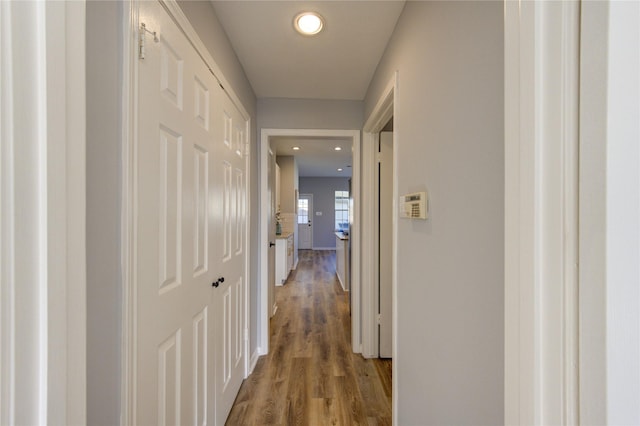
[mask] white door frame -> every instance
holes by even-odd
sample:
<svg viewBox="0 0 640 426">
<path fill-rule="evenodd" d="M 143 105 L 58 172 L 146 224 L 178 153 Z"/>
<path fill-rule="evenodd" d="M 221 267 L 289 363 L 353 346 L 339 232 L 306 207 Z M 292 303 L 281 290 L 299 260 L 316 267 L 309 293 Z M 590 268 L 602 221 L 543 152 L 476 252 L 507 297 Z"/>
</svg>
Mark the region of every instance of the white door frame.
<svg viewBox="0 0 640 426">
<path fill-rule="evenodd" d="M 0 424 L 86 424 L 86 205 L 85 2 L 0 2 L 0 150 L 0 348 Z"/>
<path fill-rule="evenodd" d="M 137 338 L 135 329 L 137 284 L 135 280 L 136 274 L 136 229 L 135 225 L 137 212 L 136 202 L 137 186 L 136 178 L 137 168 L 137 94 L 138 56 L 139 0 L 130 0 L 123 8 L 123 22 L 128 23 L 124 28 L 122 51 L 123 55 L 122 162 L 122 226 L 121 230 L 122 246 L 122 325 L 123 329 L 122 345 L 121 404 L 121 425 L 135 424 L 136 415 L 135 411 L 137 395 L 136 374 L 136 346 Z M 249 284 L 250 268 L 250 204 L 250 145 L 252 124 L 250 116 L 230 84 L 183 12 L 176 0 L 158 0 L 172 17 L 220 83 L 246 122 L 246 139 L 245 152 L 246 176 L 245 180 L 246 206 L 246 220 L 244 244 L 247 249 L 244 274 L 244 307 L 245 311 L 244 326 L 244 375 L 246 379 L 250 372 L 249 335 L 250 313 L 250 288 Z M 147 42 L 152 42 L 153 38 L 146 34 Z"/>
<path fill-rule="evenodd" d="M 262 128 L 259 145 L 260 167 L 260 181 L 259 236 L 258 240 L 260 256 L 259 284 L 260 290 L 258 321 L 258 355 L 266 355 L 269 350 L 269 317 L 268 294 L 268 237 L 267 216 L 265 209 L 268 204 L 267 193 L 267 168 L 269 141 L 270 137 L 285 136 L 316 137 L 347 137 L 352 139 L 352 151 L 353 165 L 352 188 L 354 200 L 354 217 L 359 217 L 360 211 L 360 153 L 361 147 L 360 130 L 304 129 L 286 129 Z M 356 219 L 351 232 L 352 246 L 352 346 L 354 352 L 360 352 L 360 305 L 354 302 L 360 299 L 360 225 Z"/>
<path fill-rule="evenodd" d="M 398 360 L 397 341 L 397 237 L 398 221 L 397 210 L 398 188 L 397 176 L 398 172 L 397 155 L 399 143 L 398 126 L 402 119 L 398 115 L 398 72 L 396 71 L 382 93 L 372 112 L 366 121 L 363 130 L 362 163 L 362 192 L 361 229 L 374 229 L 377 222 L 376 213 L 375 175 L 377 163 L 376 159 L 379 133 L 393 116 L 394 121 L 393 140 L 393 177 L 392 192 L 393 203 L 392 226 L 392 331 L 393 335 L 392 346 L 392 357 L 394 361 Z M 377 322 L 379 289 L 377 283 L 377 232 L 363 232 L 361 238 L 362 249 L 361 260 L 362 338 L 362 355 L 367 358 L 377 357 L 379 353 L 379 339 Z M 398 405 L 397 394 L 394 390 L 392 394 L 392 403 L 393 423 L 397 425 L 398 419 L 397 407 Z M 398 375 L 394 374 L 392 380 L 392 389 L 398 389 Z"/>
<path fill-rule="evenodd" d="M 299 193 L 298 198 L 298 200 L 304 196 L 306 198 L 310 200 L 309 207 L 310 207 L 308 213 L 309 220 L 311 221 L 311 233 L 310 238 L 311 240 L 310 245 L 310 249 L 314 250 L 313 249 L 313 224 L 314 220 L 312 216 L 313 216 L 313 194 L 309 193 Z M 296 229 L 299 229 L 298 218 L 296 213 Z M 298 207 L 295 211 L 299 211 Z M 298 243 L 299 241 L 299 236 L 298 238 Z"/>
<path fill-rule="evenodd" d="M 504 394 L 505 424 L 578 424 L 578 281 L 577 267 L 578 243 L 578 130 L 580 5 L 578 1 L 549 2 L 505 1 L 505 318 L 505 385 Z"/>
<path fill-rule="evenodd" d="M 640 424 L 640 257 L 640 124 L 640 90 L 638 78 L 640 74 L 640 4 L 636 2 L 587 2 L 581 4 L 581 27 L 580 124 L 580 360 L 580 422 L 586 424 Z"/>
</svg>

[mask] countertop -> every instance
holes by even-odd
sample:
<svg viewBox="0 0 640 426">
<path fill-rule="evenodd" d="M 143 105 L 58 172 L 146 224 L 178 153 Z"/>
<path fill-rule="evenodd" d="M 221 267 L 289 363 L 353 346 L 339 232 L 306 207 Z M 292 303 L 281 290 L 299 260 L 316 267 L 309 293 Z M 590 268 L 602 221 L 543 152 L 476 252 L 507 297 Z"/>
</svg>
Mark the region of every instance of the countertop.
<svg viewBox="0 0 640 426">
<path fill-rule="evenodd" d="M 349 240 L 349 236 L 348 234 L 346 235 L 342 232 L 335 232 L 336 237 L 342 240 Z"/>
</svg>

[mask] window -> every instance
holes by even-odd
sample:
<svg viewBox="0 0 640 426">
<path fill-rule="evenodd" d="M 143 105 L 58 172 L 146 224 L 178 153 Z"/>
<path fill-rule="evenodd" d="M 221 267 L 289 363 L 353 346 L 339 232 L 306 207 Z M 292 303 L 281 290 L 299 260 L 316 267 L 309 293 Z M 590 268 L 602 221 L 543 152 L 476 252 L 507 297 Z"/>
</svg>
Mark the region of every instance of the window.
<svg viewBox="0 0 640 426">
<path fill-rule="evenodd" d="M 349 191 L 335 191 L 335 230 L 340 231 L 347 231 L 349 227 Z"/>
<path fill-rule="evenodd" d="M 308 224 L 309 222 L 309 200 L 307 199 L 302 198 L 298 200 L 298 217 L 297 215 L 298 220 L 297 224 Z"/>
</svg>

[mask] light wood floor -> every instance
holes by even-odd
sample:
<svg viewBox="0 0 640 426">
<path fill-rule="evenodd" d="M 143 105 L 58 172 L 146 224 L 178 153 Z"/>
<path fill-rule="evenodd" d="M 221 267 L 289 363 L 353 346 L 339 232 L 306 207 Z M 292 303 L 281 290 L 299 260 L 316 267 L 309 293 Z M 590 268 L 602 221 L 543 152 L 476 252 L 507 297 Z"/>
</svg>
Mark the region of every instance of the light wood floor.
<svg viewBox="0 0 640 426">
<path fill-rule="evenodd" d="M 391 360 L 368 360 L 352 353 L 348 293 L 343 292 L 335 275 L 335 251 L 301 251 L 297 270 L 292 272 L 286 284 L 276 289 L 277 312 L 271 321 L 270 354 L 260 358 L 254 371 L 243 383 L 227 421 L 226 425 L 391 425 Z"/>
</svg>

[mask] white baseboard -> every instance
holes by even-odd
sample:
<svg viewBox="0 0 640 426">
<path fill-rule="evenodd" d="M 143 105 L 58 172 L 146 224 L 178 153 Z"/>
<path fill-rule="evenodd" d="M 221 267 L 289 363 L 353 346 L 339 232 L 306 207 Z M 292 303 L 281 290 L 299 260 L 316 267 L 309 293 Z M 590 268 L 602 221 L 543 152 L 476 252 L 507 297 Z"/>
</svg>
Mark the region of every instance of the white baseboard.
<svg viewBox="0 0 640 426">
<path fill-rule="evenodd" d="M 295 264 L 293 266 L 292 270 L 296 270 L 297 268 L 298 263 L 299 259 L 296 259 Z"/>
<path fill-rule="evenodd" d="M 330 250 L 335 251 L 336 249 L 336 247 L 313 247 L 313 250 Z"/>
<path fill-rule="evenodd" d="M 336 272 L 336 276 L 340 284 L 342 289 L 346 292 L 347 291 L 341 278 L 340 279 L 340 275 Z"/>
<path fill-rule="evenodd" d="M 257 363 L 258 359 L 260 355 L 259 354 L 258 348 L 256 348 L 256 349 L 253 353 L 250 358 L 249 367 L 249 374 L 251 374 L 254 370 Z"/>
</svg>

